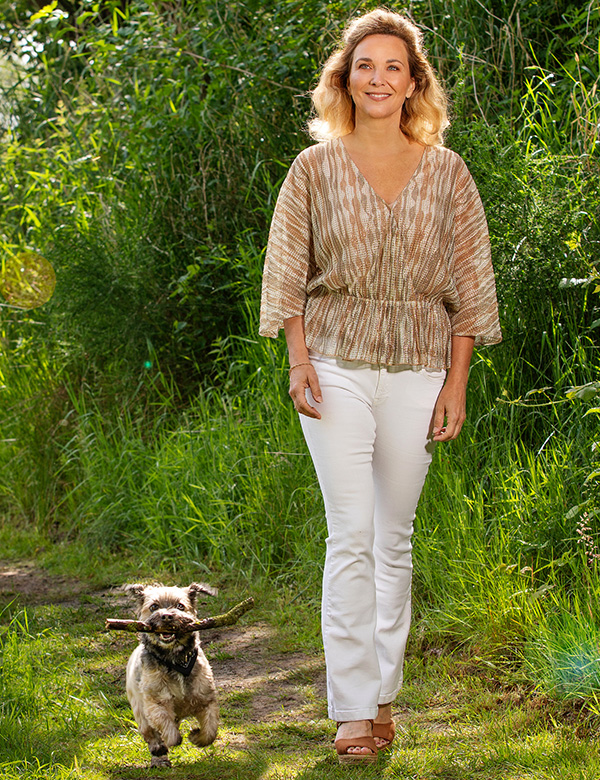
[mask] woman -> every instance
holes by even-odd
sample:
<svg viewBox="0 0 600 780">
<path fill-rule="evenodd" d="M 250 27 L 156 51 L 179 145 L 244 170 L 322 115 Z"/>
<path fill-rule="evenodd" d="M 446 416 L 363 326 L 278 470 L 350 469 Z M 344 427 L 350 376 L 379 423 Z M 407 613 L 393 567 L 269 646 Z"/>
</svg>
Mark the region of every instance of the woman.
<svg viewBox="0 0 600 780">
<path fill-rule="evenodd" d="M 271 228 L 264 273 L 260 334 L 273 337 L 285 329 L 290 361 L 290 394 L 298 411 L 324 498 L 329 532 L 323 586 L 322 625 L 327 668 L 329 715 L 338 722 L 336 747 L 341 763 L 370 762 L 395 738 L 390 707 L 401 686 L 403 658 L 410 621 L 411 539 L 415 510 L 431 459 L 434 442 L 457 438 L 465 418 L 467 376 L 473 346 L 501 341 L 486 222 L 477 190 L 463 160 L 440 144 L 447 121 L 445 96 L 423 52 L 419 30 L 402 16 L 380 9 L 354 20 L 345 31 L 344 44 L 327 62 L 312 97 L 318 117 L 311 122 L 311 135 L 322 142 L 305 149 L 293 163 L 279 195 Z"/>
</svg>

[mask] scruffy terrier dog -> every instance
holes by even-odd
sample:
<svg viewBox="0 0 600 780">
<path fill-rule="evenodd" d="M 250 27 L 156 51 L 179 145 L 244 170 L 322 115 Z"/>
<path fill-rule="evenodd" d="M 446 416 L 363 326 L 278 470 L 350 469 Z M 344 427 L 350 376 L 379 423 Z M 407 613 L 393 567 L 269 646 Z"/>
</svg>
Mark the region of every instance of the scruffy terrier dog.
<svg viewBox="0 0 600 780">
<path fill-rule="evenodd" d="M 150 750 L 152 767 L 171 767 L 167 750 L 183 741 L 178 725 L 185 717 L 194 717 L 199 725 L 189 732 L 190 741 L 197 746 L 205 746 L 214 742 L 217 732 L 219 711 L 211 668 L 202 650 L 197 632 L 181 631 L 188 625 L 197 620 L 196 604 L 199 593 L 214 595 L 215 591 L 207 586 L 195 583 L 186 588 L 136 584 L 128 585 L 125 590 L 137 598 L 137 617 L 151 626 L 154 632 L 141 634 L 140 643 L 131 656 L 127 665 L 126 684 L 127 695 L 140 732 L 146 741 Z"/>
</svg>

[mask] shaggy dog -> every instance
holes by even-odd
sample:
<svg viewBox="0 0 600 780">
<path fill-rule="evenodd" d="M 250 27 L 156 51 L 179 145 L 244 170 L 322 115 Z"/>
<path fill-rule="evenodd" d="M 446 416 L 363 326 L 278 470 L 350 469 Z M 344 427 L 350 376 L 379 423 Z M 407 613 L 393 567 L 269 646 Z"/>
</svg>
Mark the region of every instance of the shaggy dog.
<svg viewBox="0 0 600 780">
<path fill-rule="evenodd" d="M 182 737 L 178 727 L 182 719 L 194 716 L 198 725 L 189 732 L 190 741 L 197 746 L 205 746 L 213 742 L 217 732 L 219 711 L 211 668 L 202 650 L 197 632 L 186 632 L 184 627 L 197 620 L 196 604 L 199 593 L 215 594 L 214 590 L 204 585 L 193 583 L 186 588 L 136 584 L 128 585 L 125 589 L 137 598 L 137 618 L 152 626 L 152 633 L 139 634 L 140 643 L 131 656 L 127 665 L 126 684 L 127 695 L 140 732 L 146 741 L 152 757 L 150 766 L 169 766 L 168 749 L 181 743 Z"/>
</svg>

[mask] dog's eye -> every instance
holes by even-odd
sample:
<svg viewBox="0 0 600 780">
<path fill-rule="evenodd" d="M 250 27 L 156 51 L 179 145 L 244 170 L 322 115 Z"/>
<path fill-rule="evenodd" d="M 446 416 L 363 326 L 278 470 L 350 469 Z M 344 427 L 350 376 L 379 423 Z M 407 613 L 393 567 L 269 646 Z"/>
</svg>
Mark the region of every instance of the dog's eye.
<svg viewBox="0 0 600 780">
<path fill-rule="evenodd" d="M 156 603 L 154 603 L 150 605 L 149 609 L 152 613 L 153 612 L 159 609 L 159 605 Z"/>
<path fill-rule="evenodd" d="M 182 603 L 181 602 L 177 604 L 176 609 L 180 610 L 181 611 L 186 611 L 186 606 Z"/>
</svg>

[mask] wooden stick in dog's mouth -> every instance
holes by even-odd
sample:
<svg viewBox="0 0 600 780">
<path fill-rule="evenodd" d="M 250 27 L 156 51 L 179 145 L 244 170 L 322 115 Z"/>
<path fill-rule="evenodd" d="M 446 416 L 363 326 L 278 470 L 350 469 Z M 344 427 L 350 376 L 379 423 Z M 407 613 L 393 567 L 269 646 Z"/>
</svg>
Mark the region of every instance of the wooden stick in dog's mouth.
<svg viewBox="0 0 600 780">
<path fill-rule="evenodd" d="M 239 603 L 226 613 L 220 615 L 208 617 L 201 620 L 188 623 L 187 625 L 178 626 L 177 631 L 179 634 L 231 625 L 235 624 L 243 614 L 253 608 L 254 604 L 254 599 L 250 597 Z M 159 630 L 142 621 L 132 620 L 106 619 L 105 628 L 109 630 L 122 630 L 137 633 L 165 633 L 164 628 Z"/>
</svg>

